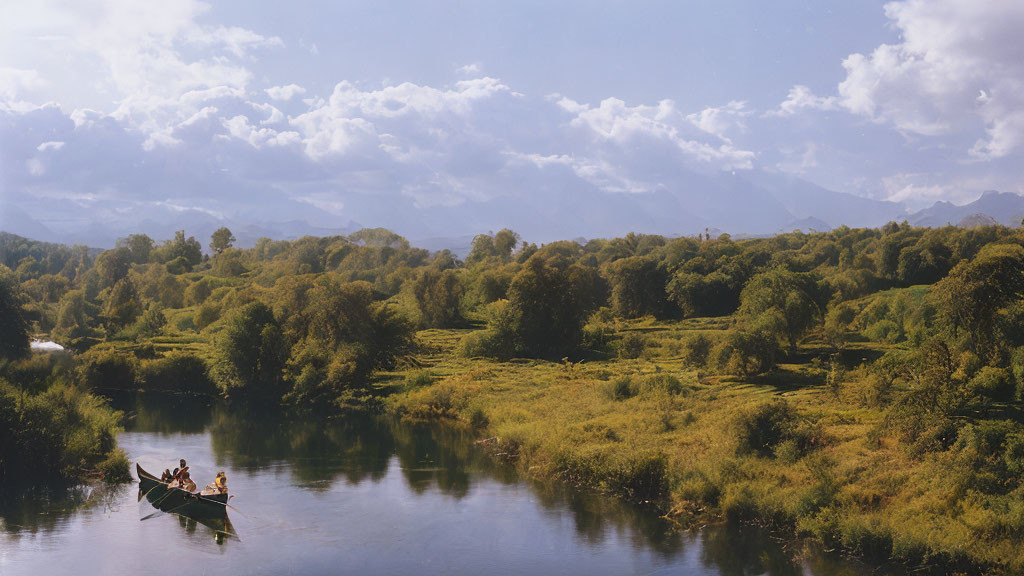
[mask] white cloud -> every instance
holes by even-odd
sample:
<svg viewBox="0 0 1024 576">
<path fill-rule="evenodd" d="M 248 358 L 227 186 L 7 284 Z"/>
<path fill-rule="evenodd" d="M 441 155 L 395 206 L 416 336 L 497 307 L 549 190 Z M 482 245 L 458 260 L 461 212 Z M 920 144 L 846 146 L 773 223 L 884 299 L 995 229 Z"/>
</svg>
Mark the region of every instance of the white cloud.
<svg viewBox="0 0 1024 576">
<path fill-rule="evenodd" d="M 457 73 L 468 75 L 476 75 L 482 72 L 482 66 L 477 63 L 472 63 L 465 65 L 461 66 L 456 69 Z"/>
<path fill-rule="evenodd" d="M 219 45 L 238 58 L 243 58 L 252 49 L 264 47 L 284 47 L 284 42 L 276 36 L 265 37 L 250 30 L 234 26 L 229 27 L 219 26 L 215 28 L 199 29 L 194 30 L 187 35 L 187 42 L 201 46 Z"/>
<path fill-rule="evenodd" d="M 287 85 L 270 87 L 264 90 L 272 100 L 285 101 L 292 99 L 296 95 L 300 95 L 305 93 L 306 89 L 301 86 L 294 84 L 289 84 Z"/>
<path fill-rule="evenodd" d="M 969 153 L 983 160 L 1007 156 L 1024 144 L 1024 45 L 1024 2 L 978 2 L 974 0 L 907 0 L 887 4 L 884 11 L 902 35 L 899 44 L 883 44 L 867 55 L 854 53 L 843 62 L 848 77 L 839 85 L 840 104 L 851 112 L 891 125 L 903 132 L 928 136 L 982 133 Z"/>
<path fill-rule="evenodd" d="M 750 151 L 737 149 L 728 143 L 717 146 L 684 136 L 683 127 L 692 125 L 691 121 L 679 111 L 672 100 L 663 100 L 654 106 L 639 105 L 631 107 L 621 100 L 614 98 L 609 98 L 602 101 L 597 108 L 582 109 L 570 123 L 574 126 L 587 128 L 600 138 L 626 146 L 636 139 L 652 139 L 671 143 L 686 158 L 720 169 L 750 169 L 755 155 Z M 573 108 L 573 102 L 559 102 L 563 109 Z"/>
<path fill-rule="evenodd" d="M 45 82 L 38 71 L 34 69 L 22 69 L 11 67 L 0 67 L 0 100 L 12 101 L 20 97 L 24 97 L 26 92 L 34 91 L 44 86 Z"/>
<path fill-rule="evenodd" d="M 61 141 L 49 141 L 38 144 L 37 150 L 41 152 L 51 150 L 57 151 L 64 147 L 65 142 Z"/>
<path fill-rule="evenodd" d="M 731 143 L 726 133 L 733 130 L 744 131 L 746 128 L 742 121 L 743 118 L 752 114 L 747 108 L 745 102 L 733 100 L 724 106 L 706 108 L 699 113 L 690 114 L 685 117 L 698 128 L 717 137 L 723 141 Z"/>
<path fill-rule="evenodd" d="M 779 106 L 777 110 L 768 111 L 764 116 L 773 117 L 785 117 L 792 116 L 805 110 L 834 110 L 837 108 L 836 97 L 832 96 L 825 97 L 817 96 L 806 86 L 802 85 L 795 85 L 789 91 L 786 99 Z"/>
</svg>

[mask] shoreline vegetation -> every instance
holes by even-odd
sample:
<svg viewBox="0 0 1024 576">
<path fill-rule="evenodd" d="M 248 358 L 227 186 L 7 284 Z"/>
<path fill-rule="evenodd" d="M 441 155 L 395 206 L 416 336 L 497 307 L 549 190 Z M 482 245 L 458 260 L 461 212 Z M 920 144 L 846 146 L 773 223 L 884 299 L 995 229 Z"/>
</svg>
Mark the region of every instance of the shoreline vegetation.
<svg viewBox="0 0 1024 576">
<path fill-rule="evenodd" d="M 115 482 L 128 463 L 113 443 L 120 417 L 95 394 L 108 388 L 222 396 L 230 402 L 306 416 L 343 418 L 352 411 L 389 412 L 407 419 L 444 420 L 473 428 L 484 448 L 530 475 L 588 486 L 652 508 L 686 527 L 715 519 L 758 523 L 878 562 L 898 561 L 937 572 L 1008 573 L 1024 571 L 1024 412 L 1024 232 L 1000 226 L 923 229 L 892 222 L 884 227 L 745 239 L 630 235 L 615 239 L 528 245 L 510 230 L 476 237 L 464 262 L 449 252 L 420 250 L 386 229 L 363 230 L 349 236 L 278 241 L 262 239 L 251 249 L 234 249 L 230 230 L 217 231 L 205 256 L 198 241 L 180 232 L 162 244 L 136 234 L 105 251 L 41 243 L 0 232 L 0 424 L 11 430 L 0 447 L 0 476 L 79 478 L 96 470 Z M 28 353 L 29 335 L 51 338 L 72 353 Z"/>
</svg>

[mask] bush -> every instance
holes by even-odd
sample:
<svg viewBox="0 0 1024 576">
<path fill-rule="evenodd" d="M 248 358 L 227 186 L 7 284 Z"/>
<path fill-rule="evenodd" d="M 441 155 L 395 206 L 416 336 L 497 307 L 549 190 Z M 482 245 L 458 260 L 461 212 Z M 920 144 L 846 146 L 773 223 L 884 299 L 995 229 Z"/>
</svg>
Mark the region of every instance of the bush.
<svg viewBox="0 0 1024 576">
<path fill-rule="evenodd" d="M 482 408 L 477 407 L 472 410 L 469 417 L 469 422 L 472 428 L 477 429 L 481 429 L 486 428 L 489 424 L 489 419 Z"/>
<path fill-rule="evenodd" d="M 118 484 L 131 482 L 132 478 L 129 471 L 130 465 L 124 451 L 118 448 L 111 451 L 107 458 L 100 462 L 97 466 L 97 470 L 101 475 L 104 482 L 108 484 Z"/>
<path fill-rule="evenodd" d="M 89 353 L 81 356 L 78 369 L 79 381 L 90 390 L 107 389 L 132 390 L 137 389 L 137 366 L 138 362 L 134 357 L 127 354 L 120 354 L 113 350 L 106 350 L 101 352 Z"/>
<path fill-rule="evenodd" d="M 698 333 L 698 334 L 690 336 L 683 342 L 683 360 L 689 365 L 697 367 L 702 367 L 707 365 L 712 346 L 711 340 L 705 335 Z"/>
<path fill-rule="evenodd" d="M 8 384 L 0 382 L 0 425 L 5 431 L 0 447 L 0 478 L 49 479 L 59 477 L 76 480 L 81 478 L 83 473 L 98 466 L 115 481 L 122 479 L 118 454 L 113 454 L 121 413 L 111 410 L 105 401 L 78 387 L 54 383 L 41 393 L 28 395 L 21 402 L 21 393 Z"/>
<path fill-rule="evenodd" d="M 719 373 L 744 377 L 763 373 L 773 368 L 779 350 L 777 340 L 769 334 L 761 332 L 733 331 L 712 349 L 709 355 L 709 366 Z"/>
<path fill-rule="evenodd" d="M 659 373 L 650 375 L 645 378 L 643 382 L 643 389 L 648 392 L 657 391 L 664 391 L 670 394 L 680 394 L 683 390 L 683 386 L 680 380 L 676 377 L 670 374 Z"/>
<path fill-rule="evenodd" d="M 737 442 L 737 454 L 755 454 L 765 457 L 773 455 L 777 450 L 794 460 L 806 454 L 811 450 L 822 443 L 821 432 L 816 426 L 802 420 L 794 408 L 785 401 L 780 400 L 762 404 L 742 412 L 734 419 L 733 426 Z M 791 443 L 779 449 L 784 442 Z"/>
<path fill-rule="evenodd" d="M 647 339 L 641 334 L 632 332 L 625 335 L 619 343 L 619 357 L 626 359 L 634 359 L 638 358 L 642 355 L 648 344 Z"/>
<path fill-rule="evenodd" d="M 1006 369 L 986 366 L 979 370 L 969 383 L 970 390 L 975 394 L 985 399 L 1002 402 L 1014 400 L 1016 390 L 1015 382 L 1010 372 Z"/>
<path fill-rule="evenodd" d="M 426 370 L 421 370 L 407 375 L 405 379 L 405 385 L 406 389 L 412 389 L 421 388 L 432 385 L 435 380 L 433 374 Z"/>
<path fill-rule="evenodd" d="M 636 388 L 632 379 L 628 376 L 620 376 L 604 384 L 603 389 L 605 396 L 611 400 L 615 401 L 627 399 L 636 395 Z"/>
<path fill-rule="evenodd" d="M 658 452 L 645 452 L 632 457 L 612 469 L 605 482 L 609 489 L 630 501 L 643 504 L 659 502 L 665 499 L 669 492 L 668 459 L 665 454 Z"/>
<path fill-rule="evenodd" d="M 200 331 L 219 319 L 220 315 L 220 307 L 215 303 L 207 301 L 200 305 L 197 309 L 193 317 L 193 324 L 196 330 Z"/>
<path fill-rule="evenodd" d="M 216 394 L 216 388 L 208 373 L 208 367 L 204 360 L 196 356 L 185 353 L 175 353 L 161 359 L 144 363 L 141 368 L 142 389 L 154 391 L 211 395 Z"/>
</svg>

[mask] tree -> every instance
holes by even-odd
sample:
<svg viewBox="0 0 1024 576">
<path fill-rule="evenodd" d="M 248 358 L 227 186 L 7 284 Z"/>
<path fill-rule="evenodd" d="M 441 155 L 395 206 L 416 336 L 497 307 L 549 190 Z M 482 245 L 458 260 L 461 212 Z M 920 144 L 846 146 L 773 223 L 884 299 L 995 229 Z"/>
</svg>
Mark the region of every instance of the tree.
<svg viewBox="0 0 1024 576">
<path fill-rule="evenodd" d="M 934 292 L 943 304 L 942 311 L 955 330 L 967 331 L 971 349 L 980 356 L 990 356 L 997 351 L 997 315 L 1000 310 L 1019 300 L 1024 293 L 1024 248 L 1017 244 L 985 245 L 973 260 L 963 261 L 956 265 L 946 278 L 935 285 Z"/>
<path fill-rule="evenodd" d="M 492 243 L 494 253 L 504 262 L 508 262 L 514 249 L 520 240 L 520 235 L 510 229 L 503 229 L 494 235 Z"/>
<path fill-rule="evenodd" d="M 185 233 L 182 229 L 181 231 L 176 231 L 174 239 L 167 242 L 167 260 L 170 261 L 180 258 L 187 264 L 188 269 L 200 263 L 202 259 L 202 251 L 201 246 L 197 240 L 193 237 L 185 238 Z"/>
<path fill-rule="evenodd" d="M 26 356 L 29 352 L 29 325 L 23 312 L 24 296 L 16 279 L 9 269 L 0 264 L 0 359 L 14 359 Z"/>
<path fill-rule="evenodd" d="M 151 302 L 144 313 L 139 320 L 138 325 L 139 332 L 143 335 L 148 336 L 154 336 L 160 333 L 167 322 L 162 306 L 156 302 Z"/>
<path fill-rule="evenodd" d="M 225 227 L 221 227 L 214 232 L 211 236 L 210 248 L 218 254 L 231 247 L 233 243 L 236 239 L 230 230 Z"/>
<path fill-rule="evenodd" d="M 427 268 L 418 276 L 413 285 L 413 292 L 422 316 L 424 327 L 441 328 L 450 328 L 458 325 L 464 321 L 460 309 L 460 303 L 464 290 L 456 272 L 452 270 L 439 271 L 432 268 Z"/>
<path fill-rule="evenodd" d="M 109 326 L 113 328 L 121 328 L 133 322 L 140 313 L 142 306 L 135 283 L 130 279 L 126 277 L 117 282 L 112 288 L 108 296 L 104 315 Z"/>
<path fill-rule="evenodd" d="M 53 337 L 67 342 L 90 334 L 89 324 L 92 318 L 96 313 L 97 307 L 88 303 L 83 290 L 75 290 L 67 293 L 62 297 L 59 303 L 56 323 L 52 333 Z"/>
<path fill-rule="evenodd" d="M 149 261 L 150 255 L 155 242 L 148 236 L 144 234 L 132 234 L 122 242 L 118 241 L 118 247 L 124 246 L 130 251 L 132 262 L 139 264 L 143 264 Z"/>
<path fill-rule="evenodd" d="M 463 354 L 472 355 L 479 354 L 506 357 L 514 355 L 557 359 L 578 353 L 582 342 L 583 325 L 587 317 L 604 299 L 605 285 L 595 269 L 576 265 L 558 266 L 555 258 L 551 263 L 538 254 L 530 258 L 512 280 L 508 293 L 508 300 L 499 300 L 491 305 L 488 330 L 464 342 Z"/>
<path fill-rule="evenodd" d="M 777 267 L 752 277 L 741 293 L 739 313 L 755 331 L 764 331 L 774 335 L 787 343 L 791 352 L 795 350 L 797 340 L 813 327 L 821 317 L 825 296 L 814 277 L 809 274 L 793 272 L 784 268 Z"/>
<path fill-rule="evenodd" d="M 218 358 L 214 368 L 215 378 L 222 392 L 228 397 L 238 397 L 259 403 L 274 403 L 280 400 L 286 389 L 283 377 L 283 371 L 290 352 L 279 324 L 269 307 L 257 301 L 243 307 L 232 316 L 223 337 L 218 344 Z"/>
<path fill-rule="evenodd" d="M 685 317 L 715 316 L 728 315 L 735 311 L 739 305 L 739 291 L 725 274 L 716 271 L 706 275 L 693 272 L 679 272 L 673 276 L 666 287 L 667 296 L 681 309 Z"/>
<path fill-rule="evenodd" d="M 478 234 L 473 238 L 470 253 L 467 257 L 466 262 L 470 264 L 486 260 L 496 255 L 493 236 L 485 234 Z"/>
<path fill-rule="evenodd" d="M 131 268 L 132 258 L 132 253 L 127 247 L 122 247 L 105 251 L 98 256 L 96 262 L 96 267 L 100 275 L 103 285 L 107 287 L 113 286 L 118 282 L 126 277 Z"/>
<path fill-rule="evenodd" d="M 647 315 L 663 318 L 669 315 L 670 307 L 666 294 L 667 271 L 653 259 L 640 256 L 618 259 L 607 268 L 612 286 L 612 305 L 617 315 L 626 318 L 634 318 Z"/>
</svg>

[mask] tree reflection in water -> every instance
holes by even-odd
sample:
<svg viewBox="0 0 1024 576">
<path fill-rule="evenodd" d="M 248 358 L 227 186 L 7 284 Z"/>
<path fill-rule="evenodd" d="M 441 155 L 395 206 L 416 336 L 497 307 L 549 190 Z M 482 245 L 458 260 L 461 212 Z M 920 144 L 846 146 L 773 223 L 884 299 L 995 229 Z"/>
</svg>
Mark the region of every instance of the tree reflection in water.
<svg viewBox="0 0 1024 576">
<path fill-rule="evenodd" d="M 474 436 L 468 429 L 439 424 L 414 424 L 387 417 L 355 417 L 327 420 L 289 418 L 231 407 L 208 399 L 131 393 L 113 398 L 113 405 L 126 413 L 126 431 L 169 437 L 154 440 L 155 446 L 194 442 L 199 438 L 170 436 L 208 433 L 216 466 L 257 476 L 262 470 L 287 471 L 298 489 L 324 494 L 340 482 L 350 485 L 379 482 L 396 468 L 413 496 L 439 493 L 459 501 L 472 493 L 475 483 L 487 481 L 508 485 L 524 482 L 513 466 L 495 460 L 473 444 Z M 811 547 L 793 551 L 764 531 L 753 527 L 714 526 L 692 533 L 681 533 L 651 511 L 601 495 L 555 482 L 527 481 L 544 514 L 559 519 L 568 515 L 579 541 L 596 548 L 612 540 L 627 541 L 635 550 L 645 550 L 668 564 L 686 556 L 687 549 L 697 546 L 692 560 L 722 575 L 766 574 L 784 576 L 806 573 L 838 575 L 870 573 L 867 569 Z M 101 489 L 85 488 L 7 487 L 0 494 L 0 530 L 13 539 L 22 534 L 57 532 L 77 511 L 130 501 L 124 487 Z M 201 547 L 226 542 L 225 535 L 236 533 L 227 516 L 212 519 L 179 515 L 177 520 L 189 541 Z"/>
</svg>

